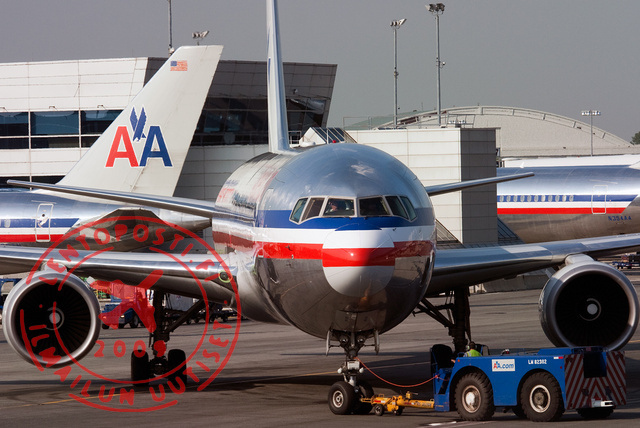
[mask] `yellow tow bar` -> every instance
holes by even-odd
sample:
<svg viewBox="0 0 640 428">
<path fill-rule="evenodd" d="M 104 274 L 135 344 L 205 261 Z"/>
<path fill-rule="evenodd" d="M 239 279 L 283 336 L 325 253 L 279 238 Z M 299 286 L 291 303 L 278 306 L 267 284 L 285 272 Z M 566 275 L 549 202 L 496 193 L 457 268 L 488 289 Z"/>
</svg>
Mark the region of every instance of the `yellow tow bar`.
<svg viewBox="0 0 640 428">
<path fill-rule="evenodd" d="M 372 405 L 375 414 L 381 416 L 386 412 L 393 412 L 395 415 L 400 416 L 405 408 L 411 407 L 409 408 L 434 409 L 434 400 L 418 400 L 412 399 L 412 394 L 408 391 L 404 396 L 400 395 L 398 396 L 386 397 L 383 395 L 375 395 L 370 398 L 362 398 L 361 401 Z"/>
</svg>

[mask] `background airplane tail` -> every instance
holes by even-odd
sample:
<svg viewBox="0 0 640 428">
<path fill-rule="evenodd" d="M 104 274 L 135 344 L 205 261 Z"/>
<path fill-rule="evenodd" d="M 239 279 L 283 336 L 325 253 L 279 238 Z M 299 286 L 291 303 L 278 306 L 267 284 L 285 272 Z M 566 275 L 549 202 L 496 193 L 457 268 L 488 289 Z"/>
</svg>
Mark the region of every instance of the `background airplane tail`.
<svg viewBox="0 0 640 428">
<path fill-rule="evenodd" d="M 200 115 L 222 52 L 222 46 L 190 46 L 178 48 L 175 52 L 98 139 L 91 148 L 59 183 L 70 186 L 172 196 L 179 177 Z"/>
</svg>

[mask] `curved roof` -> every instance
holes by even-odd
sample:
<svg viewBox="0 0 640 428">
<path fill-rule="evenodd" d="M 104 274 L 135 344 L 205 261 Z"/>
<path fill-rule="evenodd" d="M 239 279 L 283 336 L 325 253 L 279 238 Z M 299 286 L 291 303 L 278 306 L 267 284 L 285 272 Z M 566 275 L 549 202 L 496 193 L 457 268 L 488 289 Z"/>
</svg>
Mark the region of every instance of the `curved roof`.
<svg viewBox="0 0 640 428">
<path fill-rule="evenodd" d="M 500 149 L 500 157 L 549 157 L 591 155 L 590 124 L 566 117 L 546 112 L 513 107 L 489 106 L 451 107 L 442 111 L 442 123 L 451 126 L 478 128 L 496 128 L 496 145 Z M 603 155 L 640 153 L 640 148 L 608 132 L 593 126 L 593 155 Z M 437 112 L 431 111 L 402 117 L 398 121 L 398 127 L 408 128 L 437 127 Z M 389 123 L 379 127 L 390 127 Z"/>
</svg>

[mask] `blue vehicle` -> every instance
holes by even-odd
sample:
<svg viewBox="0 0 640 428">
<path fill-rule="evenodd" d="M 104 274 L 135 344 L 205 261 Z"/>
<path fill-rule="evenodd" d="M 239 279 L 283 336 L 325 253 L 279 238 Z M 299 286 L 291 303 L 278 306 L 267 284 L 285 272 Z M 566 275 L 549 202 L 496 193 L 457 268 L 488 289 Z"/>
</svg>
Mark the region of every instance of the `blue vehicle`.
<svg viewBox="0 0 640 428">
<path fill-rule="evenodd" d="M 630 269 L 634 267 L 640 267 L 640 255 L 636 254 L 626 254 L 621 256 L 619 260 L 614 260 L 611 264 L 619 269 L 624 269 L 622 268 Z"/>
<path fill-rule="evenodd" d="M 615 407 L 626 404 L 625 360 L 623 351 L 608 351 L 601 347 L 559 348 L 543 349 L 537 352 L 474 357 L 455 356 L 447 345 L 436 345 L 431 349 L 432 363 L 432 375 L 437 376 L 434 382 L 434 410 L 439 411 L 448 411 L 456 409 L 463 419 L 475 421 L 491 419 L 496 407 L 511 408 L 517 416 L 541 422 L 558 420 L 566 410 L 576 409 L 581 416 L 590 419 L 607 418 Z"/>
<path fill-rule="evenodd" d="M 117 324 L 119 329 L 124 328 L 127 324 L 132 328 L 136 328 L 143 325 L 140 319 L 133 309 L 134 308 L 127 308 L 123 313 L 113 312 L 119 305 L 119 303 L 106 303 L 101 315 L 103 329 L 108 329 L 109 325 L 113 325 Z"/>
</svg>

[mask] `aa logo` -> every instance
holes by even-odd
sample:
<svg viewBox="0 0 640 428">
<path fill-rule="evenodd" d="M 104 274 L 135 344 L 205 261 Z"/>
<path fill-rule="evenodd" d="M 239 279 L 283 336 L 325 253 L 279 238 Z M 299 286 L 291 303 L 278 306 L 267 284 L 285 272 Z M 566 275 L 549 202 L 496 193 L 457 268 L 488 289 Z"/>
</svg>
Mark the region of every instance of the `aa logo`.
<svg viewBox="0 0 640 428">
<path fill-rule="evenodd" d="M 493 359 L 492 362 L 492 372 L 515 372 L 515 359 Z"/>
<path fill-rule="evenodd" d="M 172 167 L 172 163 L 166 146 L 161 128 L 157 125 L 150 125 L 145 136 L 145 129 L 147 118 L 145 111 L 143 107 L 138 117 L 134 106 L 130 116 L 131 134 L 127 126 L 118 126 L 114 137 L 106 163 L 106 167 L 113 167 L 116 159 L 125 159 L 131 167 L 145 167 L 150 158 L 160 158 L 166 167 Z M 134 144 L 140 144 L 144 143 L 144 147 L 141 154 L 139 160 L 134 149 Z"/>
</svg>

